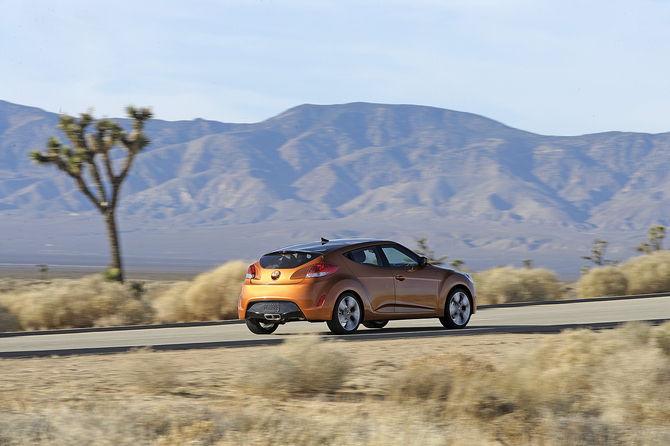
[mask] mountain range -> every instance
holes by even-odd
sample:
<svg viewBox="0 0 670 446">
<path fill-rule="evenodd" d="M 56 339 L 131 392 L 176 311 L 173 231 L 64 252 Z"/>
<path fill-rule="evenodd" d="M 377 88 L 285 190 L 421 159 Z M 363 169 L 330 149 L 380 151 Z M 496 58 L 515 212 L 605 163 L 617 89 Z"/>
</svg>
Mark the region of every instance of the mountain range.
<svg viewBox="0 0 670 446">
<path fill-rule="evenodd" d="M 131 263 L 192 262 L 211 264 L 233 258 L 251 259 L 273 248 L 316 239 L 354 236 L 392 238 L 416 248 L 416 239 L 425 236 L 436 253 L 462 259 L 472 268 L 521 263 L 527 257 L 568 275 L 578 271 L 594 237 L 608 239 L 611 257 L 628 257 L 651 225 L 670 223 L 670 133 L 656 134 L 613 132 L 576 136 L 545 136 L 522 131 L 474 114 L 422 106 L 354 103 L 339 105 L 301 105 L 260 123 L 234 124 L 202 120 L 169 122 L 156 119 L 149 122 L 146 130 L 153 143 L 138 156 L 123 189 L 118 211 L 124 252 Z M 43 147 L 50 136 L 59 135 L 57 114 L 0 100 L 0 263 L 25 262 L 105 262 L 107 246 L 101 219 L 68 177 L 51 166 L 36 166 L 28 158 L 29 150 Z"/>
</svg>

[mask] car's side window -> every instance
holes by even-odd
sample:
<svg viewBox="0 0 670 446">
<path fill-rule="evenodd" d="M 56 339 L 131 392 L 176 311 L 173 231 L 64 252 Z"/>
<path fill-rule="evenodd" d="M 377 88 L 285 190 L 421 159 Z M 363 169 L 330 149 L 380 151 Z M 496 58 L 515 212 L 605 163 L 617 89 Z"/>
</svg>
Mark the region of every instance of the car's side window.
<svg viewBox="0 0 670 446">
<path fill-rule="evenodd" d="M 349 253 L 349 258 L 354 261 L 358 263 L 379 266 L 382 264 L 378 259 L 376 251 L 373 247 L 369 248 L 365 248 L 354 250 Z"/>
<path fill-rule="evenodd" d="M 392 246 L 382 246 L 381 248 L 388 262 L 390 267 L 415 267 L 419 266 L 418 261 L 412 256 L 408 253 L 406 253 Z"/>
</svg>

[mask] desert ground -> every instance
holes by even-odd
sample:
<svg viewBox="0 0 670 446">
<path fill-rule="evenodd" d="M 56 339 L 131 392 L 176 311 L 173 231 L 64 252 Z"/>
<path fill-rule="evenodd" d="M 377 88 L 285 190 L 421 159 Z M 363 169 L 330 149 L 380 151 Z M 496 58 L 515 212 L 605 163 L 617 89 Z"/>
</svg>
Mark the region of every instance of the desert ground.
<svg viewBox="0 0 670 446">
<path fill-rule="evenodd" d="M 325 393 L 283 394 L 272 389 L 251 392 L 242 384 L 253 364 L 262 364 L 271 370 L 278 347 L 262 347 L 160 352 L 143 349 L 123 354 L 0 360 L 0 429 L 0 440 L 14 439 L 49 444 L 129 444 L 145 441 L 149 444 L 250 444 L 263 444 L 279 435 L 287 442 L 280 440 L 275 444 L 328 444 L 333 424 L 342 423 L 345 430 L 362 428 L 353 426 L 365 419 L 381 417 L 384 421 L 357 439 L 355 431 L 345 435 L 346 444 L 390 444 L 420 444 L 429 439 L 441 445 L 444 435 L 437 430 L 430 434 L 424 431 L 426 423 L 418 414 L 416 420 L 403 416 L 387 394 L 386 383 L 400 370 L 422 359 L 454 355 L 467 355 L 494 364 L 511 351 L 534 346 L 547 335 L 528 335 L 508 334 L 417 340 L 351 342 L 341 341 L 329 342 L 345 355 L 351 370 L 338 390 Z M 224 414 L 223 418 L 235 417 L 239 420 L 224 434 L 210 432 L 221 428 L 214 414 Z M 139 433 L 127 426 L 131 418 L 145 425 L 146 434 Z M 325 429 L 321 441 L 311 437 L 320 425 Z M 394 426 L 395 433 L 387 435 L 388 424 Z M 279 373 L 273 379 L 280 381 L 287 377 Z M 50 425 L 41 433 L 40 422 Z M 279 419 L 290 420 L 278 426 Z"/>
<path fill-rule="evenodd" d="M 451 445 L 462 444 L 505 445 L 518 444 L 557 445 L 666 444 L 670 437 L 670 414 L 667 398 L 670 369 L 669 357 L 654 345 L 654 334 L 662 329 L 633 324 L 623 328 L 598 332 L 580 330 L 558 334 L 514 334 L 383 341 L 323 341 L 311 336 L 300 336 L 280 346 L 160 352 L 142 349 L 122 354 L 0 360 L 0 444 L 89 445 L 188 445 L 277 444 L 304 445 Z M 602 370 L 604 379 L 592 376 L 594 370 Z M 631 364 L 621 364 L 621 358 L 629 358 Z"/>
</svg>

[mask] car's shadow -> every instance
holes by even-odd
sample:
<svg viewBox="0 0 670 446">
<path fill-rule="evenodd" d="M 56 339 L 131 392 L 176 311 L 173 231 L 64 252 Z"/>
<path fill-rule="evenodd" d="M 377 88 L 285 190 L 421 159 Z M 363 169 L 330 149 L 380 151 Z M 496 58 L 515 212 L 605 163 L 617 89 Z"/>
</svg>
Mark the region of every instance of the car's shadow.
<svg viewBox="0 0 670 446">
<path fill-rule="evenodd" d="M 368 338 L 418 337 L 423 336 L 435 336 L 461 333 L 465 334 L 466 332 L 470 333 L 474 330 L 478 330 L 484 327 L 466 327 L 462 329 L 448 329 L 441 327 L 430 326 L 428 327 L 400 327 L 376 329 L 361 329 L 351 334 L 341 335 L 337 335 L 327 330 L 309 333 L 303 332 L 292 332 L 278 331 L 273 334 L 284 337 L 302 336 L 310 334 L 331 338 L 345 339 Z M 493 327 L 485 327 L 489 329 Z"/>
<path fill-rule="evenodd" d="M 567 329 L 589 328 L 594 330 L 615 328 L 624 322 L 598 322 L 600 323 L 578 324 L 543 325 L 489 325 L 469 326 L 462 329 L 448 329 L 440 327 L 405 327 L 359 330 L 352 334 L 342 335 L 336 335 L 328 331 L 313 332 L 314 335 L 322 336 L 327 339 L 360 340 L 387 339 L 415 338 L 426 337 L 468 335 L 499 334 L 508 334 L 559 333 Z M 275 334 L 285 337 L 289 337 L 308 334 L 304 332 L 296 333 L 279 332 Z M 655 326 L 666 320 L 647 321 Z"/>
</svg>

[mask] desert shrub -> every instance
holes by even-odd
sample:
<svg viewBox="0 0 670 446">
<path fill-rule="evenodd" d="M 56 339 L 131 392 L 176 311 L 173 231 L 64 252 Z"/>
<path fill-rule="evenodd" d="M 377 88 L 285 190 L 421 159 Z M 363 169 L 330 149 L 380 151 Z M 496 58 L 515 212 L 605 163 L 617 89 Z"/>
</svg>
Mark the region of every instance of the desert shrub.
<svg viewBox="0 0 670 446">
<path fill-rule="evenodd" d="M 663 324 L 656 330 L 655 335 L 656 342 L 658 346 L 666 355 L 670 356 L 670 321 Z"/>
<path fill-rule="evenodd" d="M 121 270 L 117 268 L 112 268 L 108 270 L 106 270 L 101 273 L 106 282 L 119 282 L 120 280 L 121 274 Z"/>
<path fill-rule="evenodd" d="M 192 282 L 183 281 L 175 283 L 168 289 L 156 296 L 152 301 L 152 305 L 155 310 L 155 317 L 157 322 L 180 322 L 193 320 L 193 315 L 189 312 L 185 297 L 186 293 L 192 286 Z"/>
<path fill-rule="evenodd" d="M 449 418 L 455 414 L 489 432 L 503 444 L 544 444 L 541 439 L 554 438 L 557 444 L 626 444 L 632 427 L 653 428 L 666 425 L 670 420 L 670 360 L 650 342 L 652 332 L 662 332 L 644 323 L 629 323 L 617 329 L 600 332 L 585 330 L 568 330 L 559 335 L 546 338 L 534 348 L 522 350 L 498 359 L 495 366 L 463 355 L 447 357 L 442 368 L 449 371 L 441 382 L 449 383 L 448 397 L 441 411 L 432 410 L 432 417 L 439 413 Z M 443 397 L 444 393 L 421 390 L 414 394 L 434 401 Z M 388 382 L 395 387 L 398 379 L 412 380 L 412 376 L 401 370 L 398 377 Z M 388 395 L 394 395 L 397 390 L 387 386 Z M 427 357 L 424 366 L 430 368 L 432 357 Z"/>
<path fill-rule="evenodd" d="M 225 420 L 218 414 L 199 404 L 159 404 L 134 401 L 132 405 L 111 401 L 106 403 L 98 402 L 90 402 L 84 407 L 61 405 L 54 407 L 34 409 L 26 413 L 3 413 L 0 417 L 0 445 L 39 445 L 50 446 L 57 445 L 80 446 L 103 445 L 133 446 L 140 445 L 217 445 L 224 433 Z"/>
<path fill-rule="evenodd" d="M 594 297 L 617 296 L 626 295 L 628 290 L 628 281 L 625 275 L 621 272 L 620 268 L 612 266 L 606 266 L 592 269 L 582 276 L 577 285 L 579 295 L 583 298 Z"/>
<path fill-rule="evenodd" d="M 78 406 L 55 402 L 48 408 L 32 408 L 24 413 L 0 413 L 0 445 L 132 446 L 145 445 L 167 446 L 188 445 L 207 446 L 260 445 L 323 446 L 352 445 L 389 446 L 440 446 L 458 444 L 493 446 L 501 443 L 489 440 L 477 431 L 456 423 L 452 426 L 435 425 L 435 417 L 429 420 L 421 418 L 414 406 L 409 410 L 401 408 L 391 411 L 385 403 L 369 401 L 360 409 L 351 404 L 338 404 L 338 408 L 318 406 L 291 408 L 265 400 L 261 405 L 250 398 L 226 400 L 224 404 L 192 399 L 178 402 L 161 397 L 150 401 L 133 399 L 121 401 L 88 402 Z"/>
<path fill-rule="evenodd" d="M 9 309 L 0 302 L 0 332 L 13 331 L 15 330 L 18 324 L 18 319 L 16 315 L 12 313 Z"/>
<path fill-rule="evenodd" d="M 245 373 L 240 378 L 240 384 L 250 392 L 265 395 L 283 395 L 313 393 L 326 393 L 333 392 L 341 388 L 351 368 L 350 360 L 341 350 L 336 342 L 325 342 L 316 336 L 301 336 L 285 341 L 279 348 L 279 353 L 259 358 L 252 358 L 247 365 Z"/>
<path fill-rule="evenodd" d="M 182 383 L 179 377 L 180 370 L 176 363 L 163 356 L 157 354 L 150 348 L 145 347 L 133 350 L 119 358 L 119 364 L 122 365 L 123 373 L 126 377 L 129 384 L 134 386 L 143 392 L 150 393 L 155 393 L 174 392 Z"/>
<path fill-rule="evenodd" d="M 614 424 L 663 423 L 670 421 L 670 388 L 659 381 L 656 376 L 667 362 L 649 343 L 651 327 L 643 323 L 629 323 L 617 329 L 601 333 L 585 330 L 567 331 L 555 338 L 549 339 L 530 353 L 511 358 L 501 370 L 500 390 L 510 396 L 529 414 L 545 409 L 553 414 L 564 416 L 579 415 L 585 417 L 598 414 L 601 420 Z"/>
<path fill-rule="evenodd" d="M 628 282 L 628 294 L 640 294 L 670 292 L 670 251 L 661 251 L 647 255 L 639 256 L 631 259 L 618 268 L 625 276 Z"/>
<path fill-rule="evenodd" d="M 60 280 L 2 294 L 0 300 L 17 318 L 17 329 L 22 330 L 90 327 L 109 324 L 122 325 L 145 323 L 152 320 L 152 310 L 149 304 L 136 298 L 135 293 L 128 287 L 120 283 L 105 282 L 101 275 L 90 275 L 77 280 Z"/>
<path fill-rule="evenodd" d="M 443 357 L 427 357 L 411 363 L 390 377 L 386 386 L 391 397 L 398 401 L 413 400 L 422 403 L 426 400 L 437 399 L 442 400 L 448 398 L 451 388 L 451 380 L 450 376 L 451 368 L 448 361 Z"/>
<path fill-rule="evenodd" d="M 561 299 L 565 291 L 565 286 L 557 278 L 556 273 L 543 268 L 525 268 L 519 269 L 511 267 L 499 267 L 473 274 L 479 304 L 497 304 L 509 302 L 538 301 Z"/>
<path fill-rule="evenodd" d="M 159 321 L 170 322 L 180 322 L 231 319 L 237 319 L 237 305 L 248 265 L 241 261 L 233 261 L 225 264 L 212 271 L 201 274 L 192 282 L 181 282 L 174 284 L 172 288 L 153 300 L 153 305 L 156 310 L 156 316 Z"/>
<path fill-rule="evenodd" d="M 619 338 L 632 345 L 646 346 L 651 339 L 652 327 L 649 323 L 642 321 L 632 321 L 624 324 L 614 332 Z"/>
</svg>

